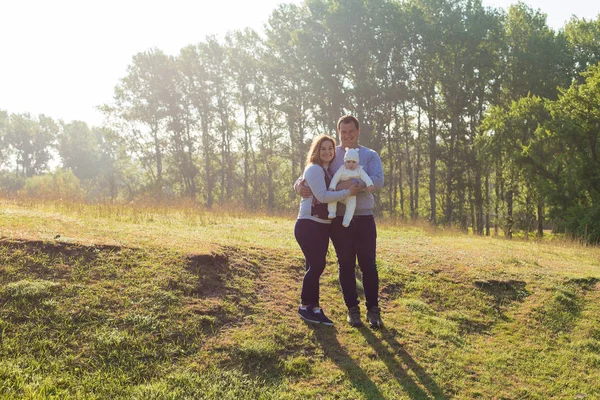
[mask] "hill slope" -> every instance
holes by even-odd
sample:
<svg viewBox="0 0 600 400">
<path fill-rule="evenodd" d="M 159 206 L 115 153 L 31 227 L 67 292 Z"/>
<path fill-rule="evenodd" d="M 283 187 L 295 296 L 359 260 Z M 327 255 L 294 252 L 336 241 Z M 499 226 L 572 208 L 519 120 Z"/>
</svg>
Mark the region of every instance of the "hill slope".
<svg viewBox="0 0 600 400">
<path fill-rule="evenodd" d="M 1 202 L 0 219 L 0 398 L 142 398 L 165 399 L 196 398 L 247 399 L 264 398 L 414 399 L 431 398 L 599 398 L 596 376 L 600 376 L 600 250 L 563 242 L 528 242 L 435 233 L 412 227 L 379 226 L 378 251 L 384 330 L 352 329 L 347 324 L 332 250 L 322 282 L 322 304 L 335 323 L 334 327 L 308 326 L 297 317 L 296 310 L 303 271 L 303 257 L 293 237 L 293 219 L 208 212 L 191 208 L 151 208 L 62 204 L 28 205 Z"/>
</svg>

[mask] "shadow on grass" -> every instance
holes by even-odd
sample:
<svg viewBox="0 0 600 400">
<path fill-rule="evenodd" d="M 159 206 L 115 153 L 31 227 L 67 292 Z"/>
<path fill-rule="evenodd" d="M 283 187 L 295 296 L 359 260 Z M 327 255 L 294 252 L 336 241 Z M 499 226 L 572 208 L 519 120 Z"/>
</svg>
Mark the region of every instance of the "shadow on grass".
<svg viewBox="0 0 600 400">
<path fill-rule="evenodd" d="M 479 289 L 485 293 L 492 296 L 494 300 L 493 306 L 500 318 L 507 319 L 502 309 L 514 302 L 521 302 L 531 294 L 526 288 L 526 282 L 513 280 L 504 281 L 492 280 L 486 281 L 475 281 L 474 285 Z"/>
<path fill-rule="evenodd" d="M 427 398 L 442 399 L 449 399 L 437 384 L 417 362 L 412 357 L 395 338 L 392 332 L 384 328 L 381 332 L 381 339 L 376 336 L 369 328 L 364 327 L 359 330 L 367 341 L 373 348 L 376 352 L 378 356 L 385 364 L 390 372 L 405 390 L 411 399 L 423 399 Z M 418 379 L 418 384 L 407 372 L 412 371 Z"/>
<path fill-rule="evenodd" d="M 361 369 L 341 346 L 337 338 L 337 329 L 330 327 L 317 326 L 309 324 L 306 325 L 313 330 L 314 334 L 321 346 L 325 355 L 335 363 L 339 368 L 345 372 L 353 386 L 364 395 L 366 399 L 371 400 L 382 399 L 384 397 L 375 384 L 365 372 Z"/>
</svg>

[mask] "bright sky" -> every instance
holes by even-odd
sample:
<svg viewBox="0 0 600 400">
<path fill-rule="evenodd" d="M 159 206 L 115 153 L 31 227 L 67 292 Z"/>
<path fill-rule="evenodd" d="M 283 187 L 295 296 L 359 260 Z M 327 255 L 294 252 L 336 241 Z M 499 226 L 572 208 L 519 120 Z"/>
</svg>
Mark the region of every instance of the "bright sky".
<svg viewBox="0 0 600 400">
<path fill-rule="evenodd" d="M 112 101 L 113 88 L 124 75 L 133 55 L 155 46 L 169 54 L 176 54 L 186 45 L 203 41 L 208 34 L 221 36 L 228 31 L 250 27 L 260 32 L 272 11 L 281 3 L 301 4 L 302 0 L 175 0 L 158 2 L 154 0 L 8 0 L 2 2 L 2 17 L 0 21 L 0 109 L 13 113 L 43 114 L 66 121 L 82 120 L 92 125 L 100 125 L 103 117 L 94 107 Z M 546 13 L 550 27 L 559 30 L 572 15 L 593 20 L 600 12 L 600 2 L 591 0 L 524 0 L 527 4 Z M 507 8 L 516 0 L 483 0 L 483 6 Z"/>
</svg>

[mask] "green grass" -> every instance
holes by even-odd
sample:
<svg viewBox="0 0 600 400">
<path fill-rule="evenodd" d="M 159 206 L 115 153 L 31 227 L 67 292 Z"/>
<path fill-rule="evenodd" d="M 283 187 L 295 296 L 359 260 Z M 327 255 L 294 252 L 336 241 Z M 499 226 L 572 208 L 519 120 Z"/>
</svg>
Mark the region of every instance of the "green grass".
<svg viewBox="0 0 600 400">
<path fill-rule="evenodd" d="M 600 354 L 600 249 L 562 240 L 507 240 L 433 231 L 425 227 L 379 223 L 378 250 L 381 300 L 385 329 L 349 328 L 337 279 L 334 251 L 330 251 L 321 289 L 322 304 L 335 323 L 333 327 L 307 325 L 296 316 L 304 259 L 293 237 L 294 216 L 246 215 L 234 210 L 207 211 L 191 205 L 173 207 L 145 205 L 88 205 L 63 202 L 37 204 L 0 200 L 0 398 L 223 399 L 514 399 L 599 398 Z"/>
</svg>

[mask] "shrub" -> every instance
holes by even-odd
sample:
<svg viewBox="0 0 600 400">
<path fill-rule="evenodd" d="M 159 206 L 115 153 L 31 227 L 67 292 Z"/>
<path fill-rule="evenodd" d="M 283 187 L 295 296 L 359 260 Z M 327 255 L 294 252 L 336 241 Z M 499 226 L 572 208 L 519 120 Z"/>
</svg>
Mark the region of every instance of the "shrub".
<svg viewBox="0 0 600 400">
<path fill-rule="evenodd" d="M 53 200 L 63 199 L 76 200 L 82 200 L 84 197 L 84 192 L 81 187 L 79 179 L 69 170 L 58 169 L 53 172 L 48 174 L 36 176 L 27 179 L 20 193 L 30 198 Z"/>
<path fill-rule="evenodd" d="M 564 227 L 565 232 L 583 240 L 585 242 L 591 244 L 596 244 L 600 243 L 600 205 L 597 203 L 589 206 L 584 206 L 578 205 L 570 208 L 566 216 Z"/>
<path fill-rule="evenodd" d="M 21 177 L 15 176 L 15 174 L 4 171 L 0 172 L 0 192 L 5 193 L 15 194 L 21 189 L 22 189 L 25 184 L 25 179 Z"/>
</svg>

